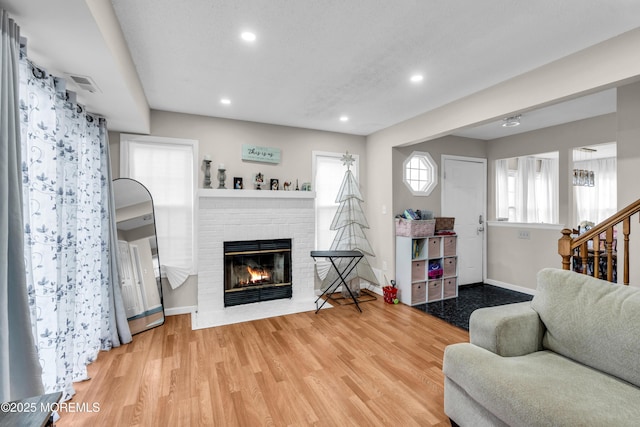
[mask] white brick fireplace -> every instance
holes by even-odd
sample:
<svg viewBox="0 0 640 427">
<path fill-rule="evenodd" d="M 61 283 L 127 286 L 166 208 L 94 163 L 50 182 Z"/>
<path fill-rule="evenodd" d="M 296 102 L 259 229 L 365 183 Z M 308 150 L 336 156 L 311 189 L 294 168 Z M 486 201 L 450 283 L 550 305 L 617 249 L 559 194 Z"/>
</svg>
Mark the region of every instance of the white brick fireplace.
<svg viewBox="0 0 640 427">
<path fill-rule="evenodd" d="M 315 229 L 314 192 L 254 190 L 231 190 L 199 189 L 198 225 L 198 295 L 197 312 L 193 314 L 192 329 L 198 329 L 305 311 L 315 310 L 314 265 L 310 253 L 314 248 Z M 261 302 L 228 307 L 224 307 L 224 259 L 223 242 L 229 241 L 277 239 L 292 238 L 292 298 Z"/>
</svg>

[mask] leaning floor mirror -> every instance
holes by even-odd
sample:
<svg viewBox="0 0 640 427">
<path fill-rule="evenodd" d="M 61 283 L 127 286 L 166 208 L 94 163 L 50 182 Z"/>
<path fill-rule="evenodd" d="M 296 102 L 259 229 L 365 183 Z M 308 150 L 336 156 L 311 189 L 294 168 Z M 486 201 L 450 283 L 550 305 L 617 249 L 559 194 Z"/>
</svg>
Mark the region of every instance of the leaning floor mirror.
<svg viewBox="0 0 640 427">
<path fill-rule="evenodd" d="M 125 310 L 132 335 L 163 324 L 164 316 L 160 270 L 153 201 L 152 196 L 145 186 L 135 180 L 127 178 L 120 178 L 113 181 L 114 197 L 115 201 L 120 271 L 120 282 Z"/>
</svg>

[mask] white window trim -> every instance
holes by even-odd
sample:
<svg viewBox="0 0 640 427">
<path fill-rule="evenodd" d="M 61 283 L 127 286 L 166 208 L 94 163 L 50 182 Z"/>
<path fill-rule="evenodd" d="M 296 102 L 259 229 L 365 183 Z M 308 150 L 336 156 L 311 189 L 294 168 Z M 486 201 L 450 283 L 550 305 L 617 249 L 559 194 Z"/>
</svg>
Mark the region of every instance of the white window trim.
<svg viewBox="0 0 640 427">
<path fill-rule="evenodd" d="M 428 152 L 414 151 L 405 160 L 402 167 L 403 175 L 403 182 L 414 196 L 429 196 L 438 184 L 438 166 L 431 156 Z M 408 181 L 407 172 L 407 165 L 411 160 L 412 158 L 417 156 L 424 157 L 427 163 L 431 166 L 430 181 L 426 188 L 423 190 L 414 190 Z"/>
<path fill-rule="evenodd" d="M 129 134 L 120 134 L 120 177 L 125 178 L 129 178 L 129 142 L 151 143 L 179 145 L 189 145 L 192 147 L 193 163 L 193 189 L 194 187 L 193 202 L 194 200 L 192 219 L 193 223 L 192 248 L 193 260 L 190 274 L 194 275 L 198 273 L 198 238 L 199 232 L 198 227 L 197 216 L 199 200 L 197 196 L 198 184 L 198 157 L 199 141 L 190 139 L 164 137 Z"/>
</svg>

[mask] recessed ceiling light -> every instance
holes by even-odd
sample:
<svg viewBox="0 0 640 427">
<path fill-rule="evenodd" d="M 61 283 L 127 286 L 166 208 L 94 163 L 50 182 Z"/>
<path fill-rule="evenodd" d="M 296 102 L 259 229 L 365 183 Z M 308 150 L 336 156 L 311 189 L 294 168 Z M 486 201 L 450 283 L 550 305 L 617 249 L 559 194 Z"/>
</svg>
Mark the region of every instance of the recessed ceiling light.
<svg viewBox="0 0 640 427">
<path fill-rule="evenodd" d="M 410 82 L 417 83 L 423 81 L 423 75 L 419 74 L 414 74 L 416 75 L 412 75 L 410 79 L 412 81 Z"/>
<path fill-rule="evenodd" d="M 343 122 L 347 122 L 349 119 L 349 117 L 344 115 L 340 117 L 339 120 Z"/>
<path fill-rule="evenodd" d="M 241 38 L 246 41 L 249 42 L 253 42 L 256 40 L 256 36 L 255 34 L 251 32 L 246 31 L 242 33 L 241 34 Z"/>
<path fill-rule="evenodd" d="M 220 101 L 222 104 L 227 105 L 231 104 L 231 100 L 227 98 L 222 98 Z"/>
</svg>

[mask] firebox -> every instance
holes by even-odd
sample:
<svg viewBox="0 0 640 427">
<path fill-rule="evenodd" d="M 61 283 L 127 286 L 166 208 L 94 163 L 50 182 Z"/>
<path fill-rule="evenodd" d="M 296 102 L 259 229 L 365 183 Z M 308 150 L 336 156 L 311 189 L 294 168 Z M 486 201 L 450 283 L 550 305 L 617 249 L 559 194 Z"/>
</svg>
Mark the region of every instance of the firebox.
<svg viewBox="0 0 640 427">
<path fill-rule="evenodd" d="M 261 240 L 224 242 L 224 307 L 292 297 L 291 260 L 291 239 L 276 239 L 274 240 Z"/>
</svg>

